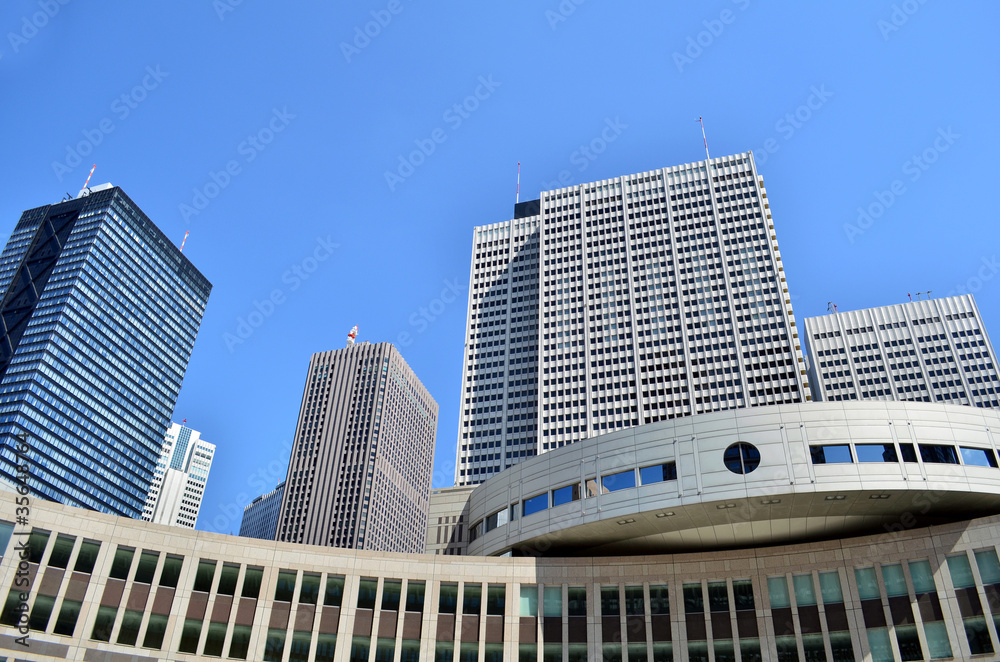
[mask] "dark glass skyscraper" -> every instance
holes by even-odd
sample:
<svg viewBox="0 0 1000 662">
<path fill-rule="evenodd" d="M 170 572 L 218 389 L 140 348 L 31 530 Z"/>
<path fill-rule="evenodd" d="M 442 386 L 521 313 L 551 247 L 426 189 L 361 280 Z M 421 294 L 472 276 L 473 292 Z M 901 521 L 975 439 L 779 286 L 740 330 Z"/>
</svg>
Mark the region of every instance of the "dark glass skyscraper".
<svg viewBox="0 0 1000 662">
<path fill-rule="evenodd" d="M 0 476 L 14 481 L 15 473 L 14 435 L 27 434 L 31 493 L 56 501 L 131 517 L 140 516 L 212 285 L 120 189 L 107 184 L 89 189 L 89 195 L 24 212 L 0 258 Z"/>
</svg>

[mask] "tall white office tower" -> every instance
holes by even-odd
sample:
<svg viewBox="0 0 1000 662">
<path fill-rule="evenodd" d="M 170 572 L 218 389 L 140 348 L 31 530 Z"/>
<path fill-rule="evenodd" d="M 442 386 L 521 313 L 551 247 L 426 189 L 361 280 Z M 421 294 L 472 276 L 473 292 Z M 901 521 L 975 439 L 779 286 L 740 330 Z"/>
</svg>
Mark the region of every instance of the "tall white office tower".
<svg viewBox="0 0 1000 662">
<path fill-rule="evenodd" d="M 456 473 L 456 485 L 474 485 L 527 457 L 606 432 L 664 419 L 733 408 L 810 400 L 804 363 L 766 192 L 750 152 L 544 192 L 539 199 L 517 204 L 513 220 L 475 228 L 474 234 Z"/>
<path fill-rule="evenodd" d="M 149 522 L 195 528 L 215 450 L 215 445 L 202 440 L 198 431 L 176 423 L 172 423 L 165 436 L 160 458 L 156 466 L 152 483 L 143 511 L 141 519 Z"/>
<path fill-rule="evenodd" d="M 997 358 L 972 295 L 961 295 L 839 313 L 805 319 L 806 342 L 813 395 L 816 400 L 913 400 L 971 405 L 981 407 L 1000 407 L 1000 381 Z"/>
</svg>

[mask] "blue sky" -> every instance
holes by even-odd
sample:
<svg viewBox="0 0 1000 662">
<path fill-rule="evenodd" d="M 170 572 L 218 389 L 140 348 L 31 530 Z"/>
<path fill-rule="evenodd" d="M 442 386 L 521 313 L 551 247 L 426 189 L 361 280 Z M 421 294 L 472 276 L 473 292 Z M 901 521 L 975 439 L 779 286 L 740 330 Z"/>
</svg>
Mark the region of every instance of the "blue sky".
<svg viewBox="0 0 1000 662">
<path fill-rule="evenodd" d="M 697 118 L 703 115 L 713 156 L 753 149 L 769 195 L 797 318 L 824 313 L 830 300 L 842 311 L 907 301 L 907 292 L 974 293 L 988 327 L 1000 338 L 1000 234 L 992 199 L 1000 142 L 997 118 L 1000 4 L 922 0 L 792 4 L 741 0 L 684 3 L 572 0 L 479 4 L 401 0 L 344 3 L 162 2 L 7 0 L 0 9 L 0 113 L 4 150 L 0 166 L 0 234 L 8 237 L 22 211 L 77 193 L 95 161 L 94 180 L 121 186 L 177 245 L 190 229 L 185 253 L 215 285 L 175 413 L 218 447 L 198 528 L 237 531 L 242 506 L 283 479 L 309 356 L 343 346 L 348 329 L 359 323 L 361 340 L 394 342 L 440 405 L 434 486 L 452 484 L 472 227 L 510 218 L 520 160 L 522 200 L 537 197 L 539 190 L 695 161 L 705 156 Z"/>
</svg>

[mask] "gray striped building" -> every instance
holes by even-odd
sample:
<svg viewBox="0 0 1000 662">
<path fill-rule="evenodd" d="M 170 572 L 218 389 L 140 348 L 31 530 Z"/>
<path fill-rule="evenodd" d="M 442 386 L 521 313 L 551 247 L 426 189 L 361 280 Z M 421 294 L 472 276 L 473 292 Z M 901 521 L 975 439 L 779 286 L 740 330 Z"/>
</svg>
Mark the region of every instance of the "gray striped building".
<svg viewBox="0 0 1000 662">
<path fill-rule="evenodd" d="M 424 550 L 438 412 L 438 405 L 391 343 L 361 343 L 338 350 L 314 354 L 310 361 L 275 539 L 282 541 L 358 549 L 416 553 Z"/>
<path fill-rule="evenodd" d="M 918 301 L 809 318 L 805 320 L 806 340 L 813 397 L 818 401 L 870 399 L 881 400 L 910 400 L 959 404 L 981 407 L 1000 407 L 1000 381 L 997 358 L 972 294 Z"/>
</svg>

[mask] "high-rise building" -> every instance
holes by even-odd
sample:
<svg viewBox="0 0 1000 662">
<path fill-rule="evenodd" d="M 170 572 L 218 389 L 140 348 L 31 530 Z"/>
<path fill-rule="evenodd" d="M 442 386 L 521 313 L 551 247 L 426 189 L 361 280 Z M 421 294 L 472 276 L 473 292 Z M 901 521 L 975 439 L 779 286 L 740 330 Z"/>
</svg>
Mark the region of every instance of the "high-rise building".
<svg viewBox="0 0 1000 662">
<path fill-rule="evenodd" d="M 30 490 L 39 497 L 136 518 L 141 516 L 166 432 L 211 289 L 209 282 L 120 188 L 106 184 L 85 190 L 75 199 L 24 211 L 0 258 L 0 475 L 13 480 L 18 462 L 12 439 L 23 433 L 29 446 Z"/>
<path fill-rule="evenodd" d="M 155 523 L 195 528 L 215 450 L 215 445 L 202 440 L 198 431 L 176 423 L 172 423 L 164 438 L 160 459 L 154 471 L 154 475 L 142 515 L 143 520 Z"/>
<path fill-rule="evenodd" d="M 268 540 L 274 540 L 281 508 L 286 483 L 282 481 L 269 493 L 256 497 L 245 508 L 243 514 L 239 532 L 239 536 Z"/>
<path fill-rule="evenodd" d="M 361 343 L 338 350 L 314 354 L 310 361 L 288 473 L 276 538 L 283 541 L 381 551 L 422 552 L 424 548 L 438 414 L 438 405 L 391 343 Z"/>
<path fill-rule="evenodd" d="M 806 372 L 766 192 L 750 152 L 544 192 L 538 200 L 517 204 L 513 220 L 474 228 L 456 479 L 458 485 L 476 484 L 528 457 L 606 432 L 671 418 L 728 409 L 809 400 Z"/>
<path fill-rule="evenodd" d="M 1000 381 L 997 358 L 972 294 L 944 298 L 912 301 L 900 304 L 833 314 L 805 319 L 806 343 L 813 396 L 817 400 L 915 400 L 970 405 L 981 407 L 1000 407 Z"/>
</svg>

